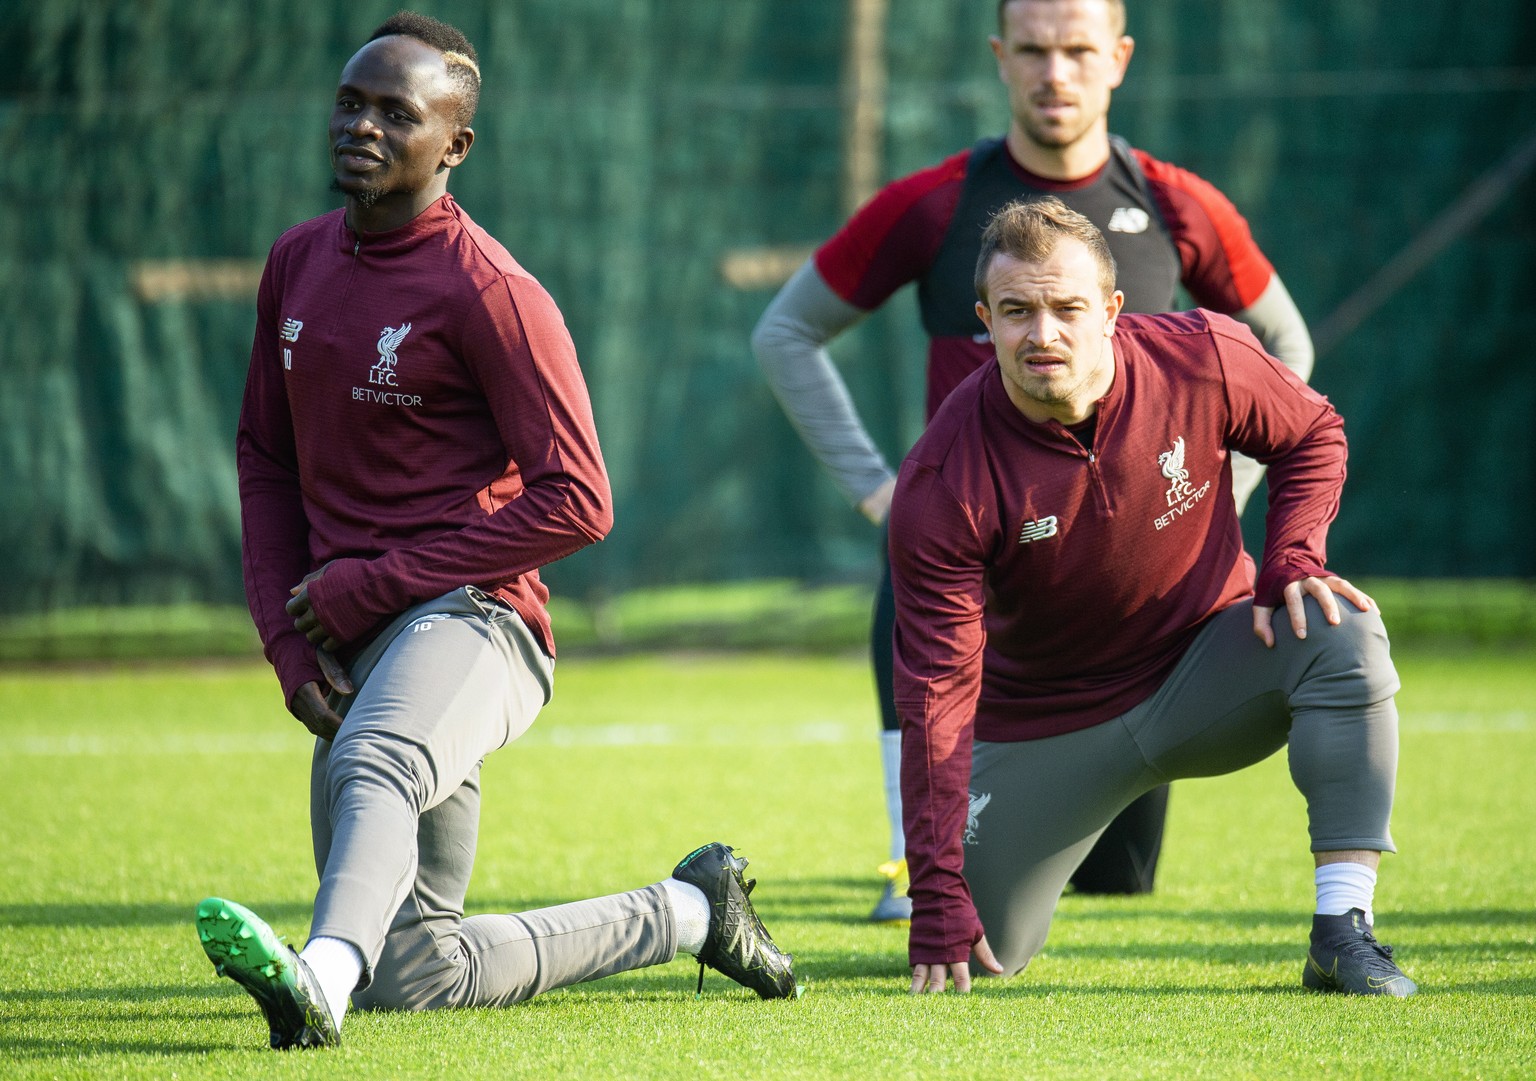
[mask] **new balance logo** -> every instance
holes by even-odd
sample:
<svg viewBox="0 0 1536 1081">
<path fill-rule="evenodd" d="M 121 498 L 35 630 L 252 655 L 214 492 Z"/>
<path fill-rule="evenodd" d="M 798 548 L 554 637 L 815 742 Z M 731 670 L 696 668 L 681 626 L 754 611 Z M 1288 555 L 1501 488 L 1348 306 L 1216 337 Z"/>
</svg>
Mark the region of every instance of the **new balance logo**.
<svg viewBox="0 0 1536 1081">
<path fill-rule="evenodd" d="M 304 324 L 301 321 L 291 318 L 285 320 L 279 335 L 283 340 L 296 343 Z"/>
<path fill-rule="evenodd" d="M 1147 212 L 1141 208 L 1131 207 L 1121 207 L 1114 211 L 1107 225 L 1107 230 L 1117 232 L 1129 234 L 1138 234 L 1146 231 L 1150 224 L 1150 218 Z"/>
<path fill-rule="evenodd" d="M 1057 516 L 1052 515 L 1041 519 L 1028 521 L 1024 523 L 1019 536 L 1019 544 L 1025 544 L 1055 536 L 1059 533 Z"/>
</svg>

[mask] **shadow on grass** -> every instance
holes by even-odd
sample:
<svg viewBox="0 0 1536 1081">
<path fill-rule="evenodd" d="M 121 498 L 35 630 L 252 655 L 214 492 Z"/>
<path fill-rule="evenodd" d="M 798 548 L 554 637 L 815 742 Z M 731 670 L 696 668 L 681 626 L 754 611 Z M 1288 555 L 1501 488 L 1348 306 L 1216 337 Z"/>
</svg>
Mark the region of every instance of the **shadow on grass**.
<svg viewBox="0 0 1536 1081">
<path fill-rule="evenodd" d="M 26 1060 L 78 1059 L 85 1056 L 131 1054 L 166 1058 L 250 1049 L 249 1025 L 241 1026 L 246 1037 L 229 1042 L 177 1041 L 174 1035 L 155 1040 L 115 1039 L 105 1034 L 81 1038 L 71 1035 L 84 1025 L 99 1032 L 114 1026 L 131 1031 L 164 1031 L 189 1022 L 222 1022 L 230 1019 L 229 1011 L 216 1005 L 221 1000 L 244 995 L 238 988 L 210 984 L 203 986 L 169 984 L 115 987 L 77 987 L 62 989 L 5 990 L 8 1029 L 24 1026 L 50 1033 L 45 1037 L 0 1035 L 0 1055 Z M 189 1009 L 172 1002 L 208 1002 L 207 1009 Z M 83 1003 L 97 1003 L 94 1007 L 78 1008 Z"/>
<path fill-rule="evenodd" d="M 1299 975 L 1295 981 L 1247 986 L 1217 986 L 1205 981 L 1193 980 L 1187 983 L 1169 983 L 1134 985 L 1101 983 L 1081 984 L 1066 982 L 1030 983 L 1027 972 L 1010 980 L 985 979 L 975 983 L 973 993 L 990 997 L 1028 999 L 1059 999 L 1065 996 L 1109 999 L 1127 997 L 1150 999 L 1170 999 L 1185 998 L 1219 1000 L 1223 999 L 1286 998 L 1298 1000 L 1341 1001 L 1359 996 L 1324 995 L 1301 986 Z M 1460 985 L 1421 989 L 1420 997 L 1431 997 L 1437 994 L 1483 990 L 1482 985 L 1464 984 Z M 1531 987 L 1522 990 L 1508 989 L 1503 993 L 1514 995 L 1530 995 Z"/>
<path fill-rule="evenodd" d="M 0 927 L 18 928 L 25 927 L 143 927 L 185 924 L 190 927 L 195 917 L 197 901 L 118 904 L 62 904 L 45 902 L 28 904 L 0 904 Z M 258 900 L 239 898 L 240 902 L 259 914 L 271 924 L 293 925 L 301 923 L 307 926 L 312 907 L 309 902 Z"/>
<path fill-rule="evenodd" d="M 1237 927 L 1253 927 L 1290 924 L 1310 925 L 1310 914 L 1292 909 L 1234 909 L 1206 910 L 1167 907 L 1155 899 L 1123 897 L 1103 900 L 1075 894 L 1068 894 L 1076 906 L 1070 916 L 1073 921 L 1120 921 L 1130 919 L 1160 919 L 1174 921 L 1209 919 Z M 1453 908 L 1430 910 L 1392 908 L 1389 912 L 1383 911 L 1383 926 L 1389 923 L 1394 928 L 1446 925 L 1467 926 L 1497 926 L 1524 925 L 1536 931 L 1536 909 Z"/>
<path fill-rule="evenodd" d="M 1105 900 L 1077 898 L 1054 930 L 1045 952 L 1054 962 L 1090 962 L 1101 975 L 1105 964 L 1145 962 L 1210 966 L 1213 970 L 1297 964 L 1297 972 L 1309 917 L 1288 909 L 1196 909 L 1173 906 L 1154 898 Z M 781 946 L 796 954 L 796 970 L 811 993 L 905 995 L 908 973 L 904 930 L 867 924 L 861 916 L 871 882 L 860 876 L 771 881 L 758 891 L 766 921 Z M 1425 984 L 1426 997 L 1453 994 L 1536 997 L 1536 978 L 1495 978 L 1497 960 L 1478 961 L 1477 953 L 1530 956 L 1536 949 L 1530 934 L 1510 935 L 1536 925 L 1536 916 L 1524 909 L 1394 910 L 1383 933 L 1401 946 L 1400 955 L 1411 975 L 1415 962 L 1441 961 L 1456 966 L 1460 979 Z M 135 1026 L 177 1019 L 202 1021 L 228 1018 L 214 1003 L 242 993 L 221 981 L 206 984 L 4 990 L 10 1029 L 17 1023 L 67 1032 L 72 1024 Z M 1054 996 L 1227 997 L 1305 994 L 1295 981 L 1245 987 L 1215 986 L 1195 972 L 1186 980 L 1135 985 L 1054 979 L 1041 982 L 1026 972 L 1011 980 L 979 980 L 978 994 L 1032 1000 Z M 156 902 L 140 904 L 0 904 L 0 927 L 134 927 L 191 926 L 192 904 Z M 522 1004 L 537 1010 L 576 997 L 598 1004 L 619 1000 L 673 1005 L 693 998 L 697 968 L 681 956 L 672 964 L 564 989 L 555 997 Z M 228 1043 L 189 1042 L 172 1046 L 133 1040 L 7 1037 L 0 1037 L 0 1050 L 24 1059 L 59 1059 L 89 1054 L 197 1054 L 250 1047 L 243 1037 Z M 868 928 L 837 949 L 796 948 L 795 925 L 828 923 Z M 293 930 L 308 925 L 309 901 L 257 901 L 251 906 L 276 924 Z M 706 974 L 704 1001 L 753 1006 L 758 997 L 714 972 Z M 569 898 L 476 899 L 476 910 L 521 911 L 563 903 Z M 1063 932 L 1069 924 L 1085 929 L 1110 922 L 1124 929 L 1117 941 L 1078 942 Z M 1186 927 L 1184 937 L 1168 940 L 1166 926 Z M 72 1003 L 86 1006 L 63 1017 L 58 1011 Z"/>
<path fill-rule="evenodd" d="M 871 876 L 765 880 L 753 896 L 765 920 L 870 926 L 864 915 L 878 892 L 878 881 Z M 0 927 L 125 927 L 191 924 L 195 913 L 196 901 L 104 904 L 39 902 L 22 904 L 0 904 Z M 1204 921 L 1240 930 L 1292 925 L 1309 928 L 1310 914 L 1289 909 L 1206 910 L 1173 908 L 1150 899 L 1118 898 L 1102 900 L 1069 894 L 1074 910 L 1057 918 L 1074 922 Z M 1536 933 L 1536 909 L 1461 908 L 1436 910 L 1394 909 L 1383 917 L 1383 933 L 1437 927 L 1525 927 Z M 235 898 L 282 931 L 307 922 L 313 913 L 310 900 L 265 899 Z M 583 899 L 575 897 L 472 897 L 468 907 L 472 913 L 524 912 Z M 1499 942 L 1501 949 L 1536 950 L 1531 941 Z"/>
<path fill-rule="evenodd" d="M 169 984 L 132 987 L 81 987 L 10 990 L 3 992 L 7 1004 L 22 1003 L 81 1002 L 94 1000 L 131 1003 L 148 1003 L 170 999 L 189 999 L 202 1000 L 221 997 L 225 987 L 234 985 L 214 984 L 211 967 L 209 973 L 210 983 L 206 986 Z M 114 1014 L 110 1019 L 123 1020 L 126 1015 Z M 177 1017 L 196 1016 L 178 1012 Z M 217 1016 L 211 1012 L 206 1016 Z"/>
<path fill-rule="evenodd" d="M 18 1061 L 78 1060 L 88 1056 L 115 1055 L 141 1055 L 159 1058 L 177 1058 L 187 1056 L 201 1056 L 217 1052 L 251 1050 L 250 1041 L 222 1043 L 188 1041 L 184 1043 L 161 1041 L 116 1041 L 108 1039 L 83 1039 L 61 1038 L 36 1039 L 3 1037 L 0 1041 L 0 1052 Z"/>
<path fill-rule="evenodd" d="M 77 1060 L 89 1056 L 132 1055 L 171 1059 L 222 1052 L 265 1052 L 256 1015 L 235 1017 L 224 1009 L 211 1008 L 216 1000 L 244 997 L 238 988 L 224 986 L 202 989 L 162 985 L 9 993 L 8 1027 L 24 1025 L 48 1035 L 0 1035 L 0 1055 L 16 1062 Z M 761 1002 L 755 994 L 712 972 L 707 976 L 703 994 L 696 999 L 693 966 L 676 964 L 565 988 L 511 1007 L 485 1009 L 558 1010 L 567 1021 L 573 1008 L 596 1015 L 619 1006 L 646 1003 L 661 1009 L 696 1006 L 761 1020 L 763 1010 L 794 1010 L 794 1002 Z M 977 998 L 1035 1002 L 1072 1000 L 1093 1002 L 1117 999 L 1239 1001 L 1266 998 L 1302 1000 L 1319 997 L 1291 981 L 1250 986 L 1215 986 L 1196 977 L 1186 981 L 1131 985 L 1120 983 L 1079 983 L 1061 979 L 1036 981 L 1027 972 L 1008 980 L 979 979 L 973 992 Z M 855 959 L 825 957 L 811 950 L 798 965 L 808 1000 L 824 994 L 900 999 L 908 997 L 905 971 L 875 958 Z M 1536 979 L 1457 981 L 1422 988 L 1422 999 L 1454 994 L 1512 997 L 1536 996 Z M 226 1025 L 231 1039 L 114 1039 L 102 1029 L 168 1028 L 166 1022 Z M 85 1000 L 108 1004 L 102 1009 L 70 1010 L 67 1017 L 58 1016 L 57 1004 Z M 168 1008 L 169 1000 L 208 1000 L 209 1009 Z M 834 987 L 834 981 L 871 980 L 869 988 Z M 85 1024 L 102 1034 L 83 1038 L 71 1035 Z M 388 1011 L 374 1016 L 405 1016 L 407 1011 Z"/>
<path fill-rule="evenodd" d="M 790 879 L 782 876 L 764 877 L 752 894 L 753 903 L 771 930 L 775 922 L 823 923 L 848 926 L 872 926 L 865 917 L 879 893 L 880 882 L 874 878 Z M 478 897 L 471 894 L 466 907 L 473 913 L 515 913 L 556 906 L 582 899 L 574 897 L 534 897 L 526 896 Z"/>
</svg>

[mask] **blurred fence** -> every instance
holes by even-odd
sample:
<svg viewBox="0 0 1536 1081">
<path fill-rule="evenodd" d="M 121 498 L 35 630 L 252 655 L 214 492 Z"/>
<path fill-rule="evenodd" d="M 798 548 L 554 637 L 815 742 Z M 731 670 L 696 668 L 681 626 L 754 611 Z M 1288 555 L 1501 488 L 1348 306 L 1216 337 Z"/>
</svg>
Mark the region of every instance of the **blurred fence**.
<svg viewBox="0 0 1536 1081">
<path fill-rule="evenodd" d="M 1005 102 L 986 46 L 993 1 L 871 0 L 439 0 L 422 7 L 463 27 L 481 51 L 485 83 L 474 153 L 454 177 L 454 193 L 557 297 L 581 351 L 616 492 L 618 525 L 610 540 L 550 570 L 566 595 L 599 597 L 659 583 L 768 577 L 861 581 L 873 572 L 875 539 L 801 450 L 749 357 L 747 334 L 784 271 L 833 230 L 871 183 L 915 169 L 1005 126 Z M 270 242 L 288 225 L 331 208 L 323 130 L 343 60 L 395 5 L 371 0 L 0 0 L 0 589 L 0 614 L 122 602 L 240 601 L 233 431 L 252 329 L 254 281 Z M 1405 5 L 1301 0 L 1132 0 L 1135 62 L 1113 109 L 1114 130 L 1219 184 L 1244 211 L 1320 340 L 1315 382 L 1347 416 L 1352 476 L 1330 549 L 1333 564 L 1359 576 L 1536 576 L 1536 380 L 1527 310 L 1536 288 L 1536 68 L 1530 60 L 1536 14 L 1527 0 Z M 911 301 L 899 297 L 834 349 L 878 440 L 896 461 L 921 426 L 923 345 Z"/>
</svg>

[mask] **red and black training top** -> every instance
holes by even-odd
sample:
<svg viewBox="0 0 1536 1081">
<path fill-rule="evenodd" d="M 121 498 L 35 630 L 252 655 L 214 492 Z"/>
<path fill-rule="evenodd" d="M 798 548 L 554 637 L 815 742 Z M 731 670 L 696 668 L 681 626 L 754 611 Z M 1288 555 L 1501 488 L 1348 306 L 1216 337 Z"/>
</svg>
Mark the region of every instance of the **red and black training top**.
<svg viewBox="0 0 1536 1081">
<path fill-rule="evenodd" d="M 1075 181 L 1057 181 L 1033 175 L 1014 159 L 1002 138 L 993 138 L 886 186 L 817 251 L 814 261 L 822 278 L 843 300 L 868 312 L 880 306 L 897 288 L 916 280 L 923 323 L 930 338 L 926 414 L 929 419 L 960 380 L 995 356 L 985 329 L 974 313 L 973 270 L 985 224 L 998 209 L 1014 199 L 1055 195 L 1102 230 L 1118 265 L 1118 287 L 1126 294 L 1125 312 L 1156 313 L 1174 309 L 1177 284 L 1182 283 L 1197 305 L 1230 315 L 1252 305 L 1269 285 L 1274 272 L 1238 211 L 1218 189 L 1193 173 L 1157 160 L 1113 137 L 1111 157 L 1099 170 Z"/>
</svg>

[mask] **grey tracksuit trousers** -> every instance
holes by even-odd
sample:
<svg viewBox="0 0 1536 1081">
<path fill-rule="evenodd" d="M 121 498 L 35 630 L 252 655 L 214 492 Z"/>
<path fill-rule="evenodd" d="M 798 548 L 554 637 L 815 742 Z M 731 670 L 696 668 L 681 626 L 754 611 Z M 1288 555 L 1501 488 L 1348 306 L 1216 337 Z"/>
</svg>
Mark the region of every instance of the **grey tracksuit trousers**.
<svg viewBox="0 0 1536 1081">
<path fill-rule="evenodd" d="M 464 916 L 464 902 L 476 851 L 481 761 L 526 731 L 551 694 L 553 665 L 518 616 L 471 587 L 417 606 L 398 617 L 351 665 L 355 695 L 333 704 L 346 719 L 334 742 L 317 740 L 312 764 L 311 817 L 315 859 L 320 878 L 311 935 L 341 938 L 360 949 L 366 966 L 353 1002 L 360 1008 L 427 1008 L 510 1004 L 560 986 L 671 960 L 676 952 L 676 929 L 670 905 L 661 886 L 519 914 Z"/>
<path fill-rule="evenodd" d="M 1311 851 L 1395 850 L 1389 831 L 1398 749 L 1394 695 L 1399 685 L 1379 613 L 1359 611 L 1340 597 L 1341 626 L 1328 627 L 1316 602 L 1307 598 L 1308 636 L 1297 640 L 1283 608 L 1275 612 L 1275 647 L 1267 650 L 1252 632 L 1252 605 L 1237 604 L 1213 616 L 1155 695 L 1119 717 L 1087 729 L 1041 740 L 974 743 L 964 873 L 990 946 L 1010 976 L 1024 968 L 1044 943 L 1055 906 L 1070 876 L 1114 816 L 1141 794 L 1174 779 L 1226 774 L 1260 761 L 1288 745 L 1291 776 L 1307 803 Z"/>
</svg>

